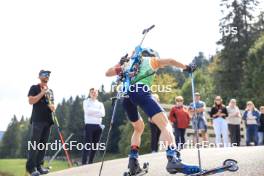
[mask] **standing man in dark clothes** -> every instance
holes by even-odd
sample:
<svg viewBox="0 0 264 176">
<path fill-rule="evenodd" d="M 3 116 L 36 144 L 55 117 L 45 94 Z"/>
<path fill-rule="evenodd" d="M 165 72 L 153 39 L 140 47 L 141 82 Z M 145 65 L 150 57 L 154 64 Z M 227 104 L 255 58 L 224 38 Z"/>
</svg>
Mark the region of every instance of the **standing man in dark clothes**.
<svg viewBox="0 0 264 176">
<path fill-rule="evenodd" d="M 52 116 L 52 112 L 55 112 L 55 107 L 52 99 L 52 103 L 50 106 L 46 97 L 46 93 L 52 93 L 52 90 L 47 88 L 49 87 L 47 85 L 51 71 L 40 70 L 39 75 L 40 83 L 36 85 L 31 86 L 28 95 L 28 100 L 30 105 L 33 105 L 33 108 L 30 122 L 31 124 L 31 130 L 30 141 L 28 141 L 28 157 L 26 167 L 27 172 L 31 174 L 31 176 L 38 176 L 44 174 L 48 174 L 49 170 L 42 167 L 44 163 L 45 149 L 41 150 L 36 149 L 36 150 L 31 147 L 30 142 L 33 147 L 35 142 L 36 146 L 41 143 L 45 145 L 47 143 L 50 133 L 50 128 L 53 123 Z"/>
<path fill-rule="evenodd" d="M 259 145 L 263 145 L 264 143 L 264 106 L 261 106 L 260 109 L 260 119 L 259 123 L 260 122 L 259 124 L 258 131 Z"/>
<path fill-rule="evenodd" d="M 149 125 L 151 133 L 151 152 L 154 153 L 158 152 L 159 146 L 158 147 L 159 143 L 159 140 L 161 132 L 159 128 L 153 123 L 150 117 L 148 118 L 149 124 Z M 159 97 L 159 95 L 158 94 L 154 94 L 152 95 L 157 102 L 160 102 Z"/>
</svg>

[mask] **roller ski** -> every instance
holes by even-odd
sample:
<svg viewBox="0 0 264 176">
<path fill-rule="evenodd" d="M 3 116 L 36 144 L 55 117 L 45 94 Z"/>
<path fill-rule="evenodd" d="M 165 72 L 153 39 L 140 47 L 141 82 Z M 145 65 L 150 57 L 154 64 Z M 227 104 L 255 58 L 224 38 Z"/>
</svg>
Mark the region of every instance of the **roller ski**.
<svg viewBox="0 0 264 176">
<path fill-rule="evenodd" d="M 239 168 L 237 164 L 237 161 L 236 161 L 232 159 L 228 159 L 224 161 L 222 166 L 218 167 L 208 170 L 202 170 L 202 171 L 195 174 L 191 174 L 187 176 L 200 176 L 213 175 L 213 174 L 225 172 L 225 171 L 236 172 Z"/>
<path fill-rule="evenodd" d="M 142 169 L 140 166 L 140 164 L 139 164 L 137 159 L 135 158 L 129 158 L 129 163 L 128 167 L 129 171 L 124 173 L 123 176 L 142 176 L 148 173 L 149 165 L 150 164 L 146 162 L 144 163 Z"/>
</svg>

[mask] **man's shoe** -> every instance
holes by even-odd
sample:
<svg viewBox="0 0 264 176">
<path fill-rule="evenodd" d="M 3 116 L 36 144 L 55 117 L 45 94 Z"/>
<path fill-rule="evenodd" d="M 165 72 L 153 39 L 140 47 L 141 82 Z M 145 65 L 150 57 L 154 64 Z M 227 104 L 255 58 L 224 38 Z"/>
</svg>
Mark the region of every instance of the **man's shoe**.
<svg viewBox="0 0 264 176">
<path fill-rule="evenodd" d="M 37 166 L 37 170 L 40 174 L 41 175 L 48 174 L 49 173 L 49 169 L 41 167 L 40 165 L 38 168 Z"/>
<path fill-rule="evenodd" d="M 31 175 L 32 176 L 40 176 L 40 173 L 39 172 L 35 170 L 36 171 L 34 171 L 30 173 Z"/>
</svg>

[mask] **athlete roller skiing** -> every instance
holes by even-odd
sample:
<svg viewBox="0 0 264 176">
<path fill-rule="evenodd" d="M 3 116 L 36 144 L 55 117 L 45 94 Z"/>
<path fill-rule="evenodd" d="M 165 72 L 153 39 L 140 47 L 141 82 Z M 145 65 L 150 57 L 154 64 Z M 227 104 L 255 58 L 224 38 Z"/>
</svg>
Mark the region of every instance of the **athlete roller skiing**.
<svg viewBox="0 0 264 176">
<path fill-rule="evenodd" d="M 185 164 L 181 161 L 179 151 L 176 150 L 175 139 L 173 133 L 172 128 L 164 111 L 160 105 L 155 99 L 152 95 L 150 89 L 154 80 L 156 71 L 160 68 L 168 66 L 172 66 L 183 69 L 183 70 L 193 74 L 196 68 L 193 64 L 185 65 L 175 60 L 170 58 L 166 59 L 161 59 L 156 51 L 146 48 L 142 48 L 140 55 L 140 63 L 137 72 L 133 76 L 131 83 L 127 92 L 128 98 L 123 98 L 123 106 L 133 127 L 134 131 L 131 140 L 131 149 L 129 155 L 129 161 L 128 166 L 130 175 L 136 175 L 142 171 L 138 161 L 140 145 L 141 141 L 141 136 L 144 130 L 144 123 L 138 112 L 138 106 L 151 118 L 152 122 L 156 124 L 161 131 L 161 138 L 165 142 L 166 148 L 166 154 L 168 161 L 166 169 L 170 174 L 176 174 L 177 172 L 187 174 L 191 174 L 200 172 L 200 168 L 197 166 Z M 126 64 L 132 61 L 127 57 L 123 57 L 118 64 L 113 67 L 109 68 L 106 72 L 106 76 L 110 77 L 111 76 L 121 75 Z"/>
</svg>

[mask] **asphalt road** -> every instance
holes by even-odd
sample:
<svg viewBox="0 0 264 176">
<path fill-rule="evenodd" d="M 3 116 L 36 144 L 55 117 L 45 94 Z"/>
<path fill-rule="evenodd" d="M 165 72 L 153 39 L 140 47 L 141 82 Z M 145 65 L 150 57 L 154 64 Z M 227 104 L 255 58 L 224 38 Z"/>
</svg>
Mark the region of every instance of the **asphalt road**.
<svg viewBox="0 0 264 176">
<path fill-rule="evenodd" d="M 264 176 L 264 146 L 260 146 L 258 147 L 244 147 L 222 148 L 213 148 L 201 149 L 202 165 L 203 169 L 208 169 L 220 166 L 224 160 L 229 158 L 234 159 L 238 161 L 239 169 L 237 172 L 226 172 L 218 174 L 215 174 L 215 176 Z M 142 163 L 146 161 L 150 163 L 149 173 L 145 176 L 170 176 L 165 169 L 167 161 L 164 151 L 159 153 L 149 154 L 140 156 L 140 162 Z M 98 176 L 99 174 L 100 163 L 95 163 L 95 164 L 77 167 L 49 174 L 48 176 Z M 105 162 L 103 167 L 102 176 L 122 176 L 127 167 L 128 158 L 119 159 Z M 196 149 L 185 149 L 181 151 L 183 162 L 197 164 L 198 162 Z M 182 176 L 184 174 L 175 174 L 178 176 Z"/>
</svg>

